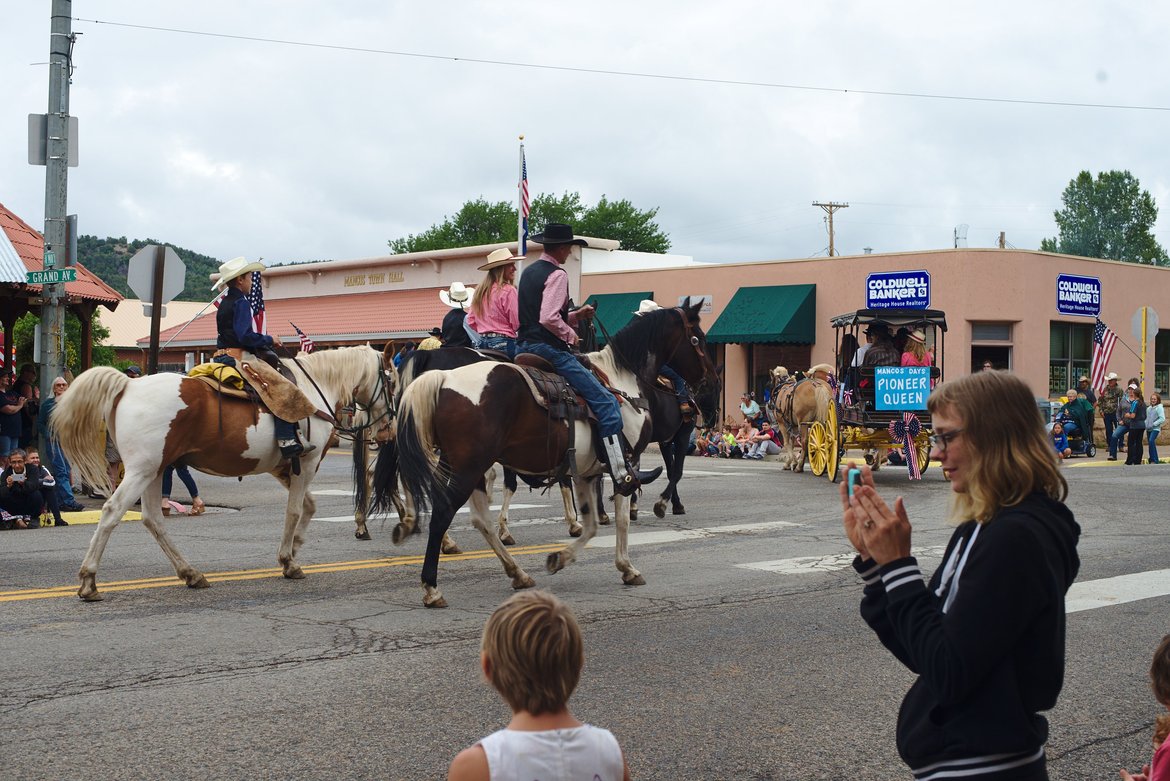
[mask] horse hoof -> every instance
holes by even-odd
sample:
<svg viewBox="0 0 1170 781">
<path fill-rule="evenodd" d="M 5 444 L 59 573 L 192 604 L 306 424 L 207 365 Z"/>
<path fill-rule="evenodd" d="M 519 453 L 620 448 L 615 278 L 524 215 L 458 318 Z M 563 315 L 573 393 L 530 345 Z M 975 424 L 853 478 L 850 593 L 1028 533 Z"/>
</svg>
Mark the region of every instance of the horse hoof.
<svg viewBox="0 0 1170 781">
<path fill-rule="evenodd" d="M 606 514 L 599 515 L 599 525 L 610 525 L 611 521 L 610 517 Z"/>
<path fill-rule="evenodd" d="M 656 517 L 660 519 L 665 518 L 665 505 L 663 504 L 656 503 L 653 508 L 653 512 Z"/>
<path fill-rule="evenodd" d="M 514 546 L 516 543 L 514 538 L 510 533 L 500 538 L 501 543 L 506 546 Z"/>
<path fill-rule="evenodd" d="M 646 585 L 646 581 L 640 573 L 635 573 L 631 574 L 627 574 L 623 575 L 623 581 L 626 585 L 635 586 L 641 586 Z"/>
<path fill-rule="evenodd" d="M 368 541 L 373 539 L 368 530 L 367 530 L 363 532 L 355 532 L 355 537 L 357 540 Z"/>
<path fill-rule="evenodd" d="M 441 595 L 429 601 L 424 597 L 424 606 L 427 608 L 431 608 L 440 609 L 449 607 L 447 601 Z"/>
<path fill-rule="evenodd" d="M 534 587 L 536 585 L 534 579 L 522 571 L 512 578 L 512 589 L 517 590 Z"/>
<path fill-rule="evenodd" d="M 409 536 L 409 532 L 405 525 L 401 523 L 396 524 L 392 531 L 392 542 L 396 545 L 402 545 L 405 541 L 406 537 Z"/>
<path fill-rule="evenodd" d="M 298 565 L 293 567 L 286 567 L 283 572 L 284 577 L 287 579 L 304 579 L 305 575 L 302 569 Z"/>
<path fill-rule="evenodd" d="M 95 589 L 86 592 L 84 589 L 79 589 L 78 595 L 81 600 L 88 602 L 95 602 L 102 601 L 104 597 Z"/>
<path fill-rule="evenodd" d="M 443 546 L 441 552 L 445 555 L 458 555 L 462 553 L 461 548 L 456 544 L 450 544 L 452 545 Z"/>
<path fill-rule="evenodd" d="M 569 535 L 574 538 L 580 537 L 583 532 L 583 527 L 579 524 L 574 524 L 569 527 Z"/>
<path fill-rule="evenodd" d="M 198 577 L 187 577 L 187 587 L 191 589 L 202 589 L 209 588 L 211 584 L 204 575 L 198 573 Z"/>
<path fill-rule="evenodd" d="M 563 552 L 555 552 L 549 554 L 546 561 L 546 569 L 550 574 L 554 574 L 564 568 L 565 564 Z"/>
</svg>

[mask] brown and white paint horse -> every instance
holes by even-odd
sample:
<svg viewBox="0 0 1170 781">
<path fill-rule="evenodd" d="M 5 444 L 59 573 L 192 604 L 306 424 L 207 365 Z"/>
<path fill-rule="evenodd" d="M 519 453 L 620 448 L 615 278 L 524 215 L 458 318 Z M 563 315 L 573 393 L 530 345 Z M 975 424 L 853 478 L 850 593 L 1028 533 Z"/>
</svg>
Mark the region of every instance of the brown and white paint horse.
<svg viewBox="0 0 1170 781">
<path fill-rule="evenodd" d="M 470 499 L 472 522 L 499 558 L 515 589 L 535 585 L 491 530 L 484 473 L 495 462 L 527 475 L 555 476 L 566 459 L 568 448 L 574 447 L 573 481 L 584 529 L 581 537 L 548 557 L 546 569 L 555 573 L 574 561 L 597 532 L 598 516 L 594 488 L 605 472 L 595 453 L 593 432 L 588 421 L 576 421 L 571 430 L 565 421 L 550 421 L 548 412 L 535 401 L 519 366 L 482 363 L 457 369 L 424 373 L 405 390 L 399 410 L 396 438 L 401 479 L 417 506 L 430 505 L 432 511 L 422 577 L 426 607 L 447 606 L 437 586 L 439 544 L 456 511 Z M 609 378 L 613 387 L 631 398 L 639 397 L 639 382 L 650 382 L 671 355 L 673 368 L 692 385 L 716 381 L 715 370 L 705 351 L 705 337 L 699 325 L 700 304 L 656 311 L 635 320 L 615 335 L 603 350 L 587 355 Z M 646 581 L 630 562 L 627 549 L 629 519 L 627 497 L 615 496 L 616 542 L 615 563 L 627 585 L 642 585 Z M 623 398 L 620 406 L 624 433 L 637 457 L 650 440 L 651 422 L 648 413 Z M 376 505 L 386 486 L 376 484 Z"/>
<path fill-rule="evenodd" d="M 787 452 L 787 468 L 795 472 L 803 472 L 806 456 L 806 450 L 802 437 L 807 425 L 816 422 L 826 422 L 829 409 L 834 402 L 832 388 L 825 378 L 832 373 L 832 368 L 826 364 L 820 364 L 809 369 L 805 378 L 798 380 L 790 375 L 785 367 L 779 366 L 772 370 L 773 389 L 770 404 L 778 425 L 783 427 L 784 445 Z"/>
<path fill-rule="evenodd" d="M 79 597 L 89 602 L 101 599 L 96 584 L 98 565 L 111 533 L 135 500 L 141 497 L 143 522 L 171 562 L 177 574 L 191 588 L 208 588 L 207 578 L 184 559 L 161 527 L 161 485 L 164 468 L 177 462 L 218 477 L 270 473 L 290 490 L 278 558 L 287 579 L 305 577 L 296 557 L 317 504 L 308 489 L 334 429 L 321 419 L 301 424 L 301 437 L 318 448 L 301 459 L 299 474 L 295 475 L 275 444 L 272 417 L 247 400 L 223 397 L 202 381 L 175 374 L 160 374 L 132 380 L 112 367 L 97 367 L 82 373 L 58 402 L 50 424 L 72 464 L 86 483 L 103 488 L 108 496 L 80 570 Z M 341 406 L 356 401 L 367 409 L 367 425 L 384 424 L 389 410 L 389 389 L 383 355 L 369 346 L 317 351 L 283 362 L 292 369 L 306 395 L 323 410 L 333 413 Z M 125 468 L 125 478 L 111 494 L 104 453 L 103 425 L 111 432 Z"/>
</svg>

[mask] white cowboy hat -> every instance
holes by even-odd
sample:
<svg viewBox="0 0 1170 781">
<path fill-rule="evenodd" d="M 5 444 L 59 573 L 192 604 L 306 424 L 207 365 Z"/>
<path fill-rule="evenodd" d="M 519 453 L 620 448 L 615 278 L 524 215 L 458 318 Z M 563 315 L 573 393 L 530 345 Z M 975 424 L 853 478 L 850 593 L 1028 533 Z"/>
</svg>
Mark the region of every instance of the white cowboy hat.
<svg viewBox="0 0 1170 781">
<path fill-rule="evenodd" d="M 1114 372 L 1109 372 L 1111 373 L 1106 374 L 1105 379 L 1107 381 L 1113 381 L 1118 379 L 1118 375 Z"/>
<path fill-rule="evenodd" d="M 218 273 L 220 278 L 212 285 L 212 290 L 222 289 L 232 280 L 252 271 L 261 271 L 265 269 L 264 265 L 258 261 L 249 263 L 244 257 L 236 257 L 220 265 Z"/>
<path fill-rule="evenodd" d="M 439 297 L 443 304 L 453 308 L 463 308 L 465 304 L 469 302 L 471 296 L 463 282 L 453 282 L 448 290 L 440 290 Z"/>
<path fill-rule="evenodd" d="M 645 299 L 645 300 L 640 301 L 639 308 L 633 313 L 636 315 L 641 316 L 647 313 L 662 309 L 654 300 Z"/>
<path fill-rule="evenodd" d="M 488 271 L 494 268 L 514 263 L 515 261 L 524 259 L 523 257 L 513 255 L 511 251 L 505 248 L 501 248 L 493 251 L 487 256 L 487 263 L 477 268 L 481 271 Z"/>
<path fill-rule="evenodd" d="M 915 329 L 907 334 L 908 339 L 912 340 L 921 344 L 925 344 L 925 333 L 920 329 Z"/>
</svg>

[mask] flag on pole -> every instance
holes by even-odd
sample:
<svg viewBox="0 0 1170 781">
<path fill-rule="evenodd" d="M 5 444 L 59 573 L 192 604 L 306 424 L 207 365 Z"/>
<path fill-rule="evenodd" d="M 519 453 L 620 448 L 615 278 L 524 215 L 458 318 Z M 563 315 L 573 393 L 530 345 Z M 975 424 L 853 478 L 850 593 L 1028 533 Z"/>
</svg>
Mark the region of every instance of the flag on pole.
<svg viewBox="0 0 1170 781">
<path fill-rule="evenodd" d="M 293 322 L 289 321 L 296 331 L 300 344 L 301 350 L 306 353 L 311 353 L 315 348 L 315 344 L 312 339 L 308 336 L 298 327 Z"/>
<path fill-rule="evenodd" d="M 252 271 L 252 283 L 251 290 L 247 296 L 247 299 L 252 310 L 254 329 L 257 334 L 266 334 L 266 315 L 260 271 Z"/>
<path fill-rule="evenodd" d="M 1105 377 L 1111 355 L 1117 340 L 1116 334 L 1105 325 L 1101 320 L 1097 317 L 1094 330 L 1091 372 L 1091 386 L 1098 395 L 1105 389 L 1106 382 Z"/>
<path fill-rule="evenodd" d="M 530 211 L 530 199 L 525 155 L 523 141 L 520 145 L 520 180 L 518 185 L 520 202 L 519 209 L 518 243 L 520 256 L 526 256 L 526 246 L 529 233 L 529 226 L 528 222 Z"/>
</svg>

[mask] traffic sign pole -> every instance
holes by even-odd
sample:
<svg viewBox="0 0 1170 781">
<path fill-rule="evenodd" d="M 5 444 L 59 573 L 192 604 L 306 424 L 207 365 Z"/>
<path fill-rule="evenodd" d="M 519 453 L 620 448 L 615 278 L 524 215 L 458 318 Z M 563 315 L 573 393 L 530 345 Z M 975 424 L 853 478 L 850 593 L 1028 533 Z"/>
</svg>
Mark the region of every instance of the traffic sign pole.
<svg viewBox="0 0 1170 781">
<path fill-rule="evenodd" d="M 163 305 L 163 288 L 165 253 L 165 245 L 157 245 L 155 249 L 153 265 L 150 342 L 147 373 L 151 375 L 157 373 L 158 365 L 161 322 L 161 313 Z"/>
</svg>

